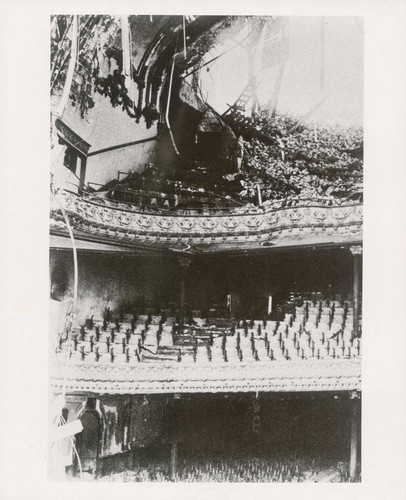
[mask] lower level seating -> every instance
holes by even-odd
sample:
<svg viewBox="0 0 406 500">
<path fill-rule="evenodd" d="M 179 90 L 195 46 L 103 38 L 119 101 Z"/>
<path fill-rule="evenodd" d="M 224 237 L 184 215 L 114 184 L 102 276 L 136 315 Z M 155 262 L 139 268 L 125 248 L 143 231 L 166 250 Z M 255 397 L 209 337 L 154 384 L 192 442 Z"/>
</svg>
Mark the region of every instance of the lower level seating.
<svg viewBox="0 0 406 500">
<path fill-rule="evenodd" d="M 130 315 L 125 315 L 121 323 L 117 320 L 110 322 L 95 319 L 89 324 L 77 326 L 73 329 L 70 341 L 61 337 L 58 346 L 58 352 L 65 352 L 69 345 L 71 360 L 77 362 L 131 364 L 154 362 L 218 363 L 231 362 L 267 361 L 350 358 L 361 356 L 361 339 L 353 336 L 353 312 L 348 302 L 338 304 L 319 301 L 316 306 L 310 302 L 306 302 L 301 306 L 296 306 L 292 312 L 285 315 L 283 321 L 257 320 L 242 320 L 236 321 L 192 318 L 193 325 L 185 326 L 181 335 L 175 317 L 143 315 L 134 318 Z"/>
</svg>

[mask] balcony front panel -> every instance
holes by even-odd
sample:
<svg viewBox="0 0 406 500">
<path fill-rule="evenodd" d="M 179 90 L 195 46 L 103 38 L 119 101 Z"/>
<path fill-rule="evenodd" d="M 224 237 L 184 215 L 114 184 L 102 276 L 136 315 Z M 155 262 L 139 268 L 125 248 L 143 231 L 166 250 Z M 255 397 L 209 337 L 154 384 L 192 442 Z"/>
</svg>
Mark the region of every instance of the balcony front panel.
<svg viewBox="0 0 406 500">
<path fill-rule="evenodd" d="M 218 215 L 186 214 L 143 213 L 136 210 L 115 207 L 108 203 L 97 202 L 66 191 L 60 191 L 53 200 L 51 212 L 51 232 L 64 231 L 64 221 L 59 206 L 64 206 L 75 232 L 93 238 L 131 244 L 154 244 L 165 247 L 206 251 L 245 247 L 256 248 L 272 246 L 313 245 L 331 243 L 350 243 L 362 241 L 362 205 L 356 204 L 329 206 L 320 203 L 301 205 L 290 207 L 257 209 L 253 212 L 241 213 L 232 212 Z"/>
</svg>

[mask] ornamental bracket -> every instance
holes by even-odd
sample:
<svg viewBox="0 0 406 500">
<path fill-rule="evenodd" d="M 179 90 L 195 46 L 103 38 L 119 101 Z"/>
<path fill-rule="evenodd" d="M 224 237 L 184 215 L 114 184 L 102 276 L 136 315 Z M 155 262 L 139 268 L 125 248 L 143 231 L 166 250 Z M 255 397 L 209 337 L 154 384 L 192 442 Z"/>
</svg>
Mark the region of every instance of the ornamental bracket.
<svg viewBox="0 0 406 500">
<path fill-rule="evenodd" d="M 362 245 L 354 245 L 350 247 L 350 249 L 351 253 L 355 256 L 356 255 L 362 255 L 363 251 Z"/>
<path fill-rule="evenodd" d="M 350 391 L 349 395 L 351 400 L 359 400 L 361 399 L 361 395 L 360 391 L 356 390 L 352 390 L 354 391 Z"/>
</svg>

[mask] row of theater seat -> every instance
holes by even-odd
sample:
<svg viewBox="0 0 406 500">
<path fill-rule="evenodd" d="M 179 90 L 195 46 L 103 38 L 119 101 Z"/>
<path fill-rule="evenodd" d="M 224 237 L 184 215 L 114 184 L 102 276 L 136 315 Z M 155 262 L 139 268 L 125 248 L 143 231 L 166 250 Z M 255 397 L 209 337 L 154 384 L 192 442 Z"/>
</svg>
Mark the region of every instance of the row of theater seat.
<svg viewBox="0 0 406 500">
<path fill-rule="evenodd" d="M 72 333 L 70 342 L 61 337 L 58 347 L 58 352 L 65 352 L 69 343 L 70 355 L 75 362 L 134 364 L 142 362 L 169 362 L 210 363 L 293 360 L 351 358 L 361 356 L 361 339 L 354 338 L 352 330 L 352 310 L 348 305 L 342 308 L 333 306 L 314 308 L 306 305 L 302 307 L 296 307 L 294 312 L 285 316 L 284 321 L 246 320 L 234 322 L 231 328 L 211 326 L 205 326 L 205 320 L 198 318 L 193 319 L 194 326 L 185 327 L 183 335 L 179 335 L 177 325 L 174 317 L 164 318 L 157 316 L 139 316 L 136 322 L 127 316 L 122 323 L 116 322 L 103 325 L 102 320 L 94 321 L 92 325 L 76 327 Z"/>
<path fill-rule="evenodd" d="M 116 482 L 168 481 L 197 482 L 324 482 L 349 482 L 348 463 L 340 462 L 328 467 L 319 460 L 298 457 L 290 458 L 286 457 L 276 458 L 250 457 L 222 458 L 208 457 L 204 459 L 183 459 L 175 472 L 171 474 L 168 462 L 152 463 L 148 466 L 134 465 L 133 469 L 118 473 L 113 473 L 102 476 L 98 479 L 103 481 Z"/>
<path fill-rule="evenodd" d="M 295 307 L 293 314 L 286 314 L 284 320 L 290 324 L 294 323 L 302 323 L 303 325 L 308 325 L 308 329 L 314 326 L 319 327 L 323 330 L 335 330 L 338 328 L 342 329 L 345 333 L 351 332 L 353 323 L 353 310 L 349 303 L 345 302 L 342 307 L 339 302 L 333 302 L 328 305 L 320 301 L 318 306 L 316 307 L 310 302 L 306 302 L 302 307 Z"/>
</svg>

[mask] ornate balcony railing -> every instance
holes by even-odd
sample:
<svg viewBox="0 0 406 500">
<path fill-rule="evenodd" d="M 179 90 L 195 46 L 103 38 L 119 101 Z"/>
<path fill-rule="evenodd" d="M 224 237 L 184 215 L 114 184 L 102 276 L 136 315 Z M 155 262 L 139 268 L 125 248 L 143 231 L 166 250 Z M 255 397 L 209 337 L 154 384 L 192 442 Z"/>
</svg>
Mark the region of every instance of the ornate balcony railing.
<svg viewBox="0 0 406 500">
<path fill-rule="evenodd" d="M 60 209 L 61 204 L 69 216 L 75 231 L 95 238 L 132 244 L 148 243 L 171 247 L 203 249 L 215 246 L 226 247 L 234 246 L 240 248 L 248 244 L 252 247 L 297 245 L 304 244 L 349 243 L 362 240 L 362 204 L 355 203 L 336 205 L 329 205 L 317 201 L 312 204 L 308 201 L 292 206 L 265 208 L 244 212 L 240 209 L 217 215 L 164 213 L 155 214 L 139 212 L 133 209 L 119 207 L 93 199 L 86 198 L 68 191 L 59 190 L 54 196 L 51 211 L 51 231 L 63 230 L 63 219 Z"/>
<path fill-rule="evenodd" d="M 128 394 L 179 392 L 244 392 L 261 391 L 276 392 L 361 390 L 361 358 L 339 359 L 291 362 L 287 361 L 216 364 L 206 363 L 139 364 L 134 366 L 108 364 L 102 365 L 95 363 L 76 363 L 65 366 L 65 361 L 54 365 L 51 374 L 51 386 L 55 392 L 60 392 L 64 386 L 69 393 L 82 392 Z"/>
</svg>

